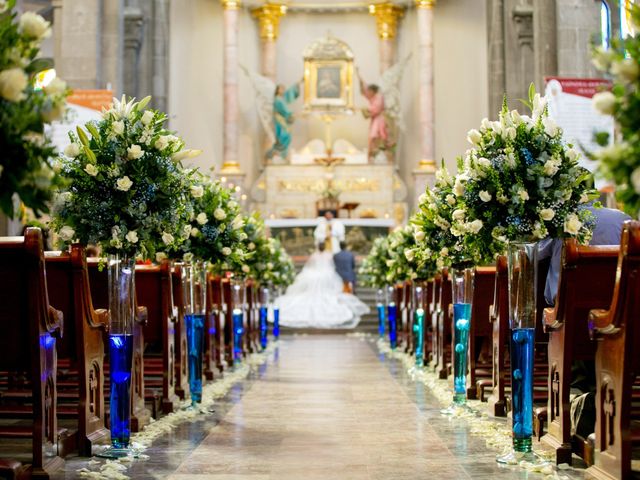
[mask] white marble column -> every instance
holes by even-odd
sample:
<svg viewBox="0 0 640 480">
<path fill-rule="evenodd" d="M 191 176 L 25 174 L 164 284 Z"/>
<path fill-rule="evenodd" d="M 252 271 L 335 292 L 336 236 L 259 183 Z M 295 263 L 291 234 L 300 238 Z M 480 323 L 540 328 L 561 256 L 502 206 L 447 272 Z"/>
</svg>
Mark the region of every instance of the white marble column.
<svg viewBox="0 0 640 480">
<path fill-rule="evenodd" d="M 227 176 L 243 176 L 239 163 L 239 96 L 238 73 L 239 69 L 238 46 L 238 21 L 240 4 L 239 0 L 221 0 L 223 8 L 223 30 L 224 40 L 223 47 L 224 51 L 223 60 L 223 161 L 221 173 Z"/>
<path fill-rule="evenodd" d="M 276 54 L 276 43 L 279 32 L 279 26 L 280 18 L 286 14 L 287 7 L 283 5 L 267 3 L 260 7 L 253 9 L 252 14 L 258 20 L 261 42 L 261 74 L 276 82 L 277 59 Z"/>
<path fill-rule="evenodd" d="M 397 25 L 404 12 L 403 8 L 396 5 L 392 2 L 369 4 L 369 11 L 376 19 L 377 32 L 380 40 L 379 46 L 380 66 L 380 72 L 383 73 L 395 63 Z"/>
<path fill-rule="evenodd" d="M 436 167 L 434 159 L 435 155 L 434 104 L 434 76 L 433 53 L 433 20 L 435 0 L 416 0 L 416 8 L 418 28 L 418 41 L 419 101 L 421 156 L 418 166 L 414 171 L 414 196 L 417 204 L 417 199 L 424 191 L 427 186 L 433 186 Z"/>
</svg>

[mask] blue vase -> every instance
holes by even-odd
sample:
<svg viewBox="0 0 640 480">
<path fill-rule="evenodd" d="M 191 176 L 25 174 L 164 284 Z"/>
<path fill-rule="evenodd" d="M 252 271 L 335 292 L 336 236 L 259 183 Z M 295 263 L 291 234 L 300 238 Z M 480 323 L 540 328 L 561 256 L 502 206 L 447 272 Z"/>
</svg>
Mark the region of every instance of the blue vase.
<svg viewBox="0 0 640 480">
<path fill-rule="evenodd" d="M 390 303 L 387 307 L 388 326 L 389 338 L 390 345 L 391 349 L 395 349 L 397 346 L 397 307 L 395 303 Z"/>
<path fill-rule="evenodd" d="M 425 314 L 424 309 L 418 308 L 415 312 L 414 324 L 413 328 L 415 335 L 415 339 L 414 343 L 415 347 L 415 365 L 421 367 L 424 365 L 424 326 Z"/>
<path fill-rule="evenodd" d="M 234 360 L 237 362 L 241 361 L 243 352 L 242 342 L 244 329 L 243 326 L 243 314 L 242 310 L 238 308 L 233 308 L 233 343 L 234 345 L 233 350 Z"/>
<path fill-rule="evenodd" d="M 185 316 L 185 322 L 187 335 L 189 376 L 189 384 L 192 403 L 200 403 L 202 399 L 203 356 L 204 344 L 204 326 L 205 316 L 193 314 Z"/>
<path fill-rule="evenodd" d="M 268 306 L 264 305 L 260 307 L 259 313 L 260 331 L 260 340 L 261 348 L 264 349 L 267 347 L 268 339 L 268 325 L 267 321 L 268 313 Z"/>
<path fill-rule="evenodd" d="M 383 289 L 378 289 L 376 292 L 376 301 L 378 316 L 378 330 L 380 338 L 384 338 L 385 332 L 386 315 L 385 298 L 385 294 Z"/>
<path fill-rule="evenodd" d="M 275 339 L 279 339 L 279 307 L 278 307 L 274 305 L 273 308 L 273 335 Z"/>
<path fill-rule="evenodd" d="M 133 334 L 109 334 L 110 381 L 110 411 L 111 439 L 113 448 L 124 449 L 129 446 L 130 436 L 131 387 L 132 356 L 133 348 Z"/>
</svg>

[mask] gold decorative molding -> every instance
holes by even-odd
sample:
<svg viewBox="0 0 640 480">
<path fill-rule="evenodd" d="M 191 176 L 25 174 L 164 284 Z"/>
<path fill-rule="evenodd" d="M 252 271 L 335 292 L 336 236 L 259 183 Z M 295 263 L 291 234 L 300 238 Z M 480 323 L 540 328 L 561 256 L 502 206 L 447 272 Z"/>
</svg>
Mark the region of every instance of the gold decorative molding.
<svg viewBox="0 0 640 480">
<path fill-rule="evenodd" d="M 376 18 L 377 31 L 380 39 L 394 39 L 396 35 L 398 21 L 402 16 L 404 12 L 404 8 L 389 2 L 384 3 L 370 4 L 369 7 L 369 13 Z"/>
<path fill-rule="evenodd" d="M 259 22 L 260 38 L 264 41 L 274 41 L 278 38 L 280 18 L 286 14 L 287 10 L 287 6 L 282 4 L 267 3 L 259 7 L 255 8 L 251 10 L 252 14 Z"/>
<path fill-rule="evenodd" d="M 421 8 L 430 9 L 434 7 L 436 3 L 436 0 L 415 0 L 415 4 L 417 8 Z"/>
<path fill-rule="evenodd" d="M 225 161 L 222 166 L 220 173 L 228 175 L 245 175 L 242 171 L 238 162 L 232 161 Z"/>
<path fill-rule="evenodd" d="M 226 10 L 235 10 L 239 9 L 241 4 L 240 0 L 221 0 L 222 7 Z"/>
<path fill-rule="evenodd" d="M 435 160 L 423 159 L 421 161 L 420 159 L 418 166 L 418 170 L 423 171 L 431 172 L 435 172 L 436 168 Z"/>
</svg>

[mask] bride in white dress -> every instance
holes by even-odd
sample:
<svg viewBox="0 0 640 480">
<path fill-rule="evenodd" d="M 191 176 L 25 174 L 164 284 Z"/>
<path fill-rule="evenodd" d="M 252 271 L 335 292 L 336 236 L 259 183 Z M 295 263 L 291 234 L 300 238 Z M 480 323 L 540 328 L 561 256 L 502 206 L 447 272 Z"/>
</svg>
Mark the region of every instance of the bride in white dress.
<svg viewBox="0 0 640 480">
<path fill-rule="evenodd" d="M 280 325 L 289 327 L 330 329 L 331 328 L 354 328 L 359 322 L 361 316 L 369 312 L 369 307 L 352 294 L 343 293 L 343 281 L 335 270 L 332 254 L 324 250 L 324 245 L 320 244 L 317 251 L 312 254 L 302 270 L 297 276 L 293 284 L 289 286 L 285 294 L 274 301 L 280 310 Z"/>
</svg>

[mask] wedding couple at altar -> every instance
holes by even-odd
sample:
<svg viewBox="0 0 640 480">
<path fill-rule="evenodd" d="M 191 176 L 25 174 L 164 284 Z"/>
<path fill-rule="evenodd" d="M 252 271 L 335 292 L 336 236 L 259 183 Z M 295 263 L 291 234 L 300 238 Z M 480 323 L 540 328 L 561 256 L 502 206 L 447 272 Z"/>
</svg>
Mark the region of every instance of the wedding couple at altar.
<svg viewBox="0 0 640 480">
<path fill-rule="evenodd" d="M 355 328 L 359 322 L 361 317 L 369 312 L 369 307 L 351 293 L 355 284 L 355 259 L 352 253 L 347 250 L 344 241 L 345 226 L 338 220 L 333 218 L 332 212 L 327 212 L 320 220 L 314 234 L 316 249 L 285 294 L 277 299 L 276 303 L 280 310 L 280 325 L 297 328 L 340 329 Z"/>
</svg>

